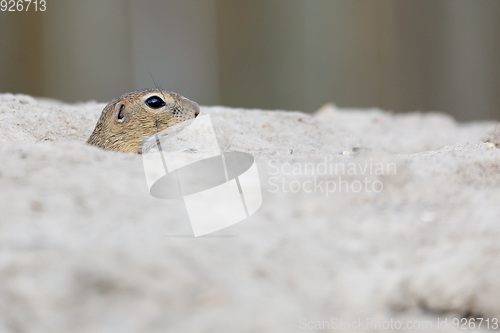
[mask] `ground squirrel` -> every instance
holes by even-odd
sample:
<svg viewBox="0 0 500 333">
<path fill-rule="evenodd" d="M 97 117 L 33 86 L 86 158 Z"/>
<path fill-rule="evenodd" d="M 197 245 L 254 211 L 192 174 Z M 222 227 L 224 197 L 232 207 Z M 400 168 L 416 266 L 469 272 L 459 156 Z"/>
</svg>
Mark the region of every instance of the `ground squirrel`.
<svg viewBox="0 0 500 333">
<path fill-rule="evenodd" d="M 140 154 L 146 141 L 154 136 L 172 132 L 173 129 L 187 126 L 201 113 L 198 104 L 178 94 L 158 89 L 151 89 L 127 93 L 113 100 L 104 108 L 93 132 L 86 143 L 105 149 Z"/>
</svg>

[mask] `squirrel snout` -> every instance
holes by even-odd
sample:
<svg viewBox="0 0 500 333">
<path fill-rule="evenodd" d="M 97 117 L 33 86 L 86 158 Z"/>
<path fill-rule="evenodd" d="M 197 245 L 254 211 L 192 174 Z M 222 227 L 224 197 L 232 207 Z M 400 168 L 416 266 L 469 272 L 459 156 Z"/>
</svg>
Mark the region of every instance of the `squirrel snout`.
<svg viewBox="0 0 500 333">
<path fill-rule="evenodd" d="M 195 119 L 200 113 L 200 109 L 199 105 L 195 102 L 192 102 L 191 100 L 192 106 L 193 104 Z"/>
</svg>

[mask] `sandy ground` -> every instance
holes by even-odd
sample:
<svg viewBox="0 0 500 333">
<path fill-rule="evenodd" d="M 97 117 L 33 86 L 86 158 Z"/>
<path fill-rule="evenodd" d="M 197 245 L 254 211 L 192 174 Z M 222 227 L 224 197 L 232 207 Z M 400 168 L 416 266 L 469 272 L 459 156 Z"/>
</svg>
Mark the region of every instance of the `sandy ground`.
<svg viewBox="0 0 500 333">
<path fill-rule="evenodd" d="M 343 110 L 327 105 L 314 115 L 290 112 L 203 107 L 201 112 L 211 114 L 221 149 L 252 153 L 258 162 L 263 198 L 262 208 L 249 219 L 207 237 L 193 238 L 184 205 L 150 196 L 145 181 L 141 156 L 104 151 L 83 144 L 90 134 L 104 105 L 95 103 L 71 105 L 19 95 L 2 94 L 0 104 L 0 332 L 311 332 L 336 322 L 345 325 L 370 319 L 381 325 L 392 320 L 418 327 L 429 321 L 433 327 L 424 331 L 451 331 L 453 318 L 490 318 L 490 332 L 495 318 L 500 318 L 500 204 L 500 137 L 494 122 L 460 124 L 444 114 L 393 114 L 377 110 Z M 321 164 L 335 167 L 334 172 L 320 173 Z M 337 185 L 336 191 L 326 192 L 326 184 Z M 438 317 L 441 325 L 447 317 L 448 329 L 438 328 Z M 376 331 L 375 325 L 357 331 Z M 313 187 L 312 183 L 322 181 L 325 186 Z M 356 187 L 367 182 L 377 187 Z"/>
</svg>

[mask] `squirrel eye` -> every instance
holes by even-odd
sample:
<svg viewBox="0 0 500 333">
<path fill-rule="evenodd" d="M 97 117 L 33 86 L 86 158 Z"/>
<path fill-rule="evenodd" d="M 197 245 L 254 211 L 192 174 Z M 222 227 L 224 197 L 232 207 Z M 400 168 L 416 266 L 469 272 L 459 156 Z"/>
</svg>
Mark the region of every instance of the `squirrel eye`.
<svg viewBox="0 0 500 333">
<path fill-rule="evenodd" d="M 151 108 L 156 109 L 160 108 L 166 105 L 164 101 L 160 98 L 157 96 L 153 96 L 148 99 L 147 99 L 145 103 Z"/>
<path fill-rule="evenodd" d="M 116 116 L 118 124 L 119 123 L 123 123 L 125 119 L 125 105 L 122 104 L 117 112 Z"/>
</svg>

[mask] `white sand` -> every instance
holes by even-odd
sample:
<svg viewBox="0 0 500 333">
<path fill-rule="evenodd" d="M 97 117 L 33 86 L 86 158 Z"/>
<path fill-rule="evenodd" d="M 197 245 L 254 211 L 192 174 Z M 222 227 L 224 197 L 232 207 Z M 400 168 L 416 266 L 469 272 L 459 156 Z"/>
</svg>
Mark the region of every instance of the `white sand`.
<svg viewBox="0 0 500 333">
<path fill-rule="evenodd" d="M 500 150 L 484 140 L 500 143 L 500 133 L 493 133 L 495 122 L 460 124 L 444 114 L 392 114 L 377 110 L 341 110 L 328 106 L 312 116 L 303 113 L 204 107 L 202 111 L 211 115 L 222 150 L 250 152 L 257 158 L 263 193 L 262 209 L 247 220 L 206 238 L 179 237 L 191 233 L 185 208 L 177 203 L 152 198 L 147 191 L 140 156 L 104 151 L 84 144 L 105 105 L 93 103 L 70 105 L 18 95 L 0 94 L 0 332 L 292 332 L 301 331 L 301 321 L 355 320 L 368 317 L 378 320 L 432 320 L 434 331 L 450 331 L 437 328 L 437 317 L 475 316 L 500 319 L 500 202 Z M 370 175 L 370 180 L 383 183 L 383 192 L 337 193 L 271 193 L 273 166 L 321 163 L 326 158 L 334 163 L 357 164 L 395 163 L 397 174 Z M 281 180 L 311 181 L 312 175 L 280 175 Z M 351 183 L 366 178 L 360 173 L 343 177 Z M 326 175 L 318 178 L 333 181 L 338 175 Z M 370 148 L 353 153 L 352 147 Z"/>
</svg>

